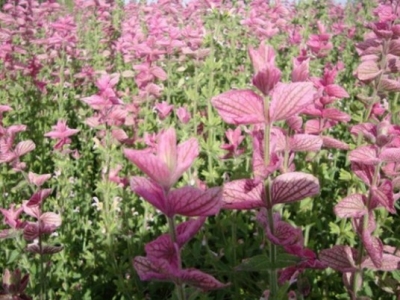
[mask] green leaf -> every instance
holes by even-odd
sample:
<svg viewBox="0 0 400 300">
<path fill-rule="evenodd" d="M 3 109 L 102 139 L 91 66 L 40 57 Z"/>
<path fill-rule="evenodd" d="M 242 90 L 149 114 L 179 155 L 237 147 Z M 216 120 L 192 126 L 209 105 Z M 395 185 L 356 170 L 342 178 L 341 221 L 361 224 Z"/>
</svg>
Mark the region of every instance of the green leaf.
<svg viewBox="0 0 400 300">
<path fill-rule="evenodd" d="M 339 235 L 341 231 L 339 226 L 336 224 L 332 222 L 330 222 L 329 225 L 330 229 L 330 233 L 332 234 L 336 234 Z"/>
<path fill-rule="evenodd" d="M 352 174 L 344 169 L 341 169 L 340 172 L 339 176 L 339 180 L 344 181 L 348 181 L 352 180 Z"/>
<path fill-rule="evenodd" d="M 278 291 L 276 299 L 282 300 L 287 299 L 287 295 L 290 285 L 291 284 L 287 281 L 284 285 L 280 286 Z"/>
<path fill-rule="evenodd" d="M 240 265 L 235 268 L 237 271 L 241 271 L 260 272 L 267 271 L 273 269 L 280 269 L 288 267 L 296 264 L 302 260 L 299 257 L 285 253 L 281 253 L 283 254 L 278 254 L 275 262 L 270 262 L 268 255 L 258 255 L 248 259 L 244 260 Z"/>
<path fill-rule="evenodd" d="M 11 264 L 17 259 L 20 254 L 20 251 L 16 250 L 13 250 L 10 254 L 8 258 L 8 260 L 7 264 Z"/>
</svg>

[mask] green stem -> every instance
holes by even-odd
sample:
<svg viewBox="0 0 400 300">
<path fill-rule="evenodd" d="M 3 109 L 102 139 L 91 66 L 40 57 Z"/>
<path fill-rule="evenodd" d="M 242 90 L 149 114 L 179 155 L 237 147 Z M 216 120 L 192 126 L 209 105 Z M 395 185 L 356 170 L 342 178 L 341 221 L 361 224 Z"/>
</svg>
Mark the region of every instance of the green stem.
<svg viewBox="0 0 400 300">
<path fill-rule="evenodd" d="M 378 95 L 378 91 L 380 90 L 381 84 L 381 80 L 383 75 L 386 70 L 387 61 L 387 57 L 389 50 L 389 41 L 384 41 L 383 44 L 382 58 L 380 62 L 380 70 L 382 71 L 380 75 L 374 80 L 374 88 L 373 93 L 371 97 L 372 100 L 370 104 L 367 109 L 367 112 L 364 118 L 365 122 L 369 119 L 372 109 L 375 103 L 377 103 Z"/>
<path fill-rule="evenodd" d="M 283 169 L 283 173 L 286 173 L 288 169 L 289 165 L 289 153 L 290 155 L 289 143 L 290 137 L 292 134 L 291 130 L 289 128 L 289 131 L 286 137 L 286 142 L 284 156 Z"/>
<path fill-rule="evenodd" d="M 264 115 L 266 122 L 265 121 L 264 138 L 264 164 L 267 168 L 270 162 L 270 143 L 271 125 L 269 121 L 269 99 L 267 96 L 264 100 Z M 272 235 L 274 234 L 273 211 L 272 207 L 271 190 L 271 181 L 269 175 L 264 184 L 265 190 L 265 199 L 267 210 L 268 221 L 270 230 Z M 270 296 L 272 300 L 276 297 L 278 289 L 277 270 L 273 268 L 269 270 L 269 280 Z M 269 259 L 272 265 L 274 265 L 276 261 L 277 249 L 276 245 L 269 241 Z"/>
<path fill-rule="evenodd" d="M 358 298 L 357 297 L 358 289 L 357 281 L 358 283 L 362 276 L 363 271 L 361 265 L 363 259 L 365 247 L 362 241 L 359 244 L 358 251 L 357 264 L 360 268 L 355 272 L 352 284 L 352 289 L 354 297 Z M 373 197 L 372 190 L 370 189 L 366 205 L 367 209 L 368 209 L 368 213 L 363 216 L 362 219 L 362 230 L 361 235 L 364 231 L 368 230 L 369 216 L 370 209 L 371 202 Z M 372 182 L 371 187 L 376 187 L 378 181 L 378 177 L 381 165 L 382 164 L 378 164 L 375 168 Z"/>
<path fill-rule="evenodd" d="M 265 191 L 266 197 L 267 211 L 268 225 L 270 229 L 272 236 L 274 233 L 273 210 L 272 208 L 271 189 L 270 190 L 271 183 L 270 178 L 268 178 L 265 183 Z M 276 297 L 278 289 L 278 282 L 277 269 L 273 268 L 269 270 L 269 280 L 270 296 L 272 300 Z M 277 249 L 276 245 L 269 241 L 269 258 L 271 265 L 275 264 L 277 257 Z"/>
<path fill-rule="evenodd" d="M 232 227 L 231 231 L 232 235 L 232 244 L 235 245 L 237 244 L 237 212 L 235 211 L 233 211 L 231 215 L 232 217 Z M 239 286 L 236 281 L 236 276 L 233 276 L 233 284 L 235 288 L 235 299 L 239 299 L 240 298 L 239 291 Z M 236 265 L 237 258 L 237 254 L 236 247 L 233 247 L 233 265 Z"/>
<path fill-rule="evenodd" d="M 177 242 L 177 238 L 176 227 L 174 217 L 167 217 L 170 237 L 174 244 Z M 187 298 L 186 297 L 182 282 L 178 281 L 179 282 L 175 282 L 176 292 L 177 296 L 179 300 L 184 300 Z M 181 257 L 180 256 L 180 251 L 176 254 L 179 256 L 178 259 L 178 270 L 182 269 Z"/>
<path fill-rule="evenodd" d="M 39 233 L 38 242 L 39 248 L 40 254 L 39 252 L 40 257 L 39 262 L 39 267 L 40 287 L 40 297 L 39 295 L 40 300 L 45 300 L 46 298 L 46 293 L 45 295 L 46 287 L 46 274 L 44 266 L 45 262 L 45 258 L 43 254 L 42 253 L 43 248 L 42 245 L 42 238 L 40 234 Z"/>
</svg>

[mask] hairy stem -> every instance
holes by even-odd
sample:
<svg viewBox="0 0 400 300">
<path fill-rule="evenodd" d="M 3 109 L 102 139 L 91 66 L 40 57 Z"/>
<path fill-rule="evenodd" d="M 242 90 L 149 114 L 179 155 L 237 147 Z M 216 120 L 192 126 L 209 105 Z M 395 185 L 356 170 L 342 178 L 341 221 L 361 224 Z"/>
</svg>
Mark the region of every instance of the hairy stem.
<svg viewBox="0 0 400 300">
<path fill-rule="evenodd" d="M 174 217 L 167 217 L 168 222 L 169 232 L 171 239 L 174 245 L 177 243 L 177 239 L 176 226 L 175 222 Z M 186 298 L 185 292 L 184 290 L 183 283 L 179 282 L 175 282 L 176 291 L 177 297 L 180 300 L 185 300 Z M 182 269 L 182 265 L 181 260 L 180 251 L 179 249 L 177 253 L 178 259 L 178 270 Z"/>
<path fill-rule="evenodd" d="M 264 116 L 266 120 L 264 132 L 264 164 L 266 168 L 269 165 L 270 161 L 270 143 L 271 125 L 269 122 L 269 99 L 267 96 L 264 101 Z M 265 190 L 265 200 L 267 209 L 268 223 L 272 235 L 274 233 L 273 214 L 271 198 L 271 191 L 270 189 L 271 185 L 271 181 L 269 175 L 264 184 Z M 273 268 L 269 270 L 269 280 L 270 296 L 272 300 L 277 294 L 278 288 L 277 273 L 276 269 Z M 269 259 L 272 265 L 275 263 L 277 250 L 276 245 L 269 241 Z"/>
</svg>

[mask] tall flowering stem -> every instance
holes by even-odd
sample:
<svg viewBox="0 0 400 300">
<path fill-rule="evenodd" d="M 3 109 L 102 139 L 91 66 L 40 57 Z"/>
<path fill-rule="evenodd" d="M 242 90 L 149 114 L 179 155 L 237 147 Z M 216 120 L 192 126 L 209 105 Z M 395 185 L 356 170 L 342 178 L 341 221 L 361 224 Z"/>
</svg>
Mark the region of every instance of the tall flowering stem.
<svg viewBox="0 0 400 300">
<path fill-rule="evenodd" d="M 365 269 L 376 271 L 391 271 L 399 269 L 400 258 L 390 245 L 385 245 L 377 234 L 379 225 L 375 210 L 380 209 L 389 213 L 396 213 L 394 203 L 400 198 L 400 194 L 394 194 L 395 180 L 399 178 L 400 174 L 397 167 L 400 162 L 400 126 L 392 124 L 390 106 L 387 102 L 389 92 L 400 92 L 400 84 L 394 77 L 394 73 L 398 72 L 400 37 L 399 31 L 400 25 L 395 23 L 398 18 L 398 5 L 396 1 L 390 4 L 380 4 L 373 13 L 380 19 L 367 25 L 373 31 L 366 35 L 364 40 L 356 45 L 358 53 L 362 56 L 362 61 L 356 71 L 357 78 L 363 83 L 373 88 L 370 96 L 362 94 L 358 95 L 366 109 L 365 122 L 353 126 L 350 131 L 357 140 L 357 148 L 350 152 L 349 157 L 352 171 L 365 185 L 367 192 L 363 193 L 358 192 L 349 195 L 343 199 L 335 206 L 334 211 L 339 218 L 350 218 L 353 228 L 360 240 L 357 249 L 346 245 L 337 245 L 330 249 L 323 250 L 320 257 L 328 266 L 343 273 L 343 281 L 351 299 L 358 299 L 363 282 L 363 273 Z"/>
<path fill-rule="evenodd" d="M 222 204 L 222 192 L 220 188 L 212 188 L 205 190 L 190 186 L 174 189 L 173 188 L 185 171 L 190 168 L 199 153 L 197 140 L 192 138 L 178 145 L 176 143 L 176 132 L 171 128 L 159 133 L 156 147 L 142 150 L 125 149 L 124 155 L 149 177 L 134 176 L 130 179 L 131 190 L 143 198 L 164 214 L 168 221 L 169 233 L 160 236 L 145 246 L 146 256 L 135 257 L 133 264 L 141 280 L 155 280 L 170 281 L 175 284 L 178 299 L 182 300 L 186 299 L 185 285 L 189 284 L 204 291 L 221 288 L 227 285 L 220 282 L 213 277 L 196 269 L 182 269 L 181 249 L 201 228 L 207 217 L 218 213 Z M 191 218 L 187 221 L 176 225 L 174 219 L 177 214 Z"/>
<path fill-rule="evenodd" d="M 274 213 L 273 206 L 300 200 L 306 197 L 316 195 L 319 191 L 319 184 L 317 179 L 311 175 L 299 172 L 289 172 L 271 179 L 271 174 L 282 168 L 282 159 L 278 137 L 282 130 L 274 126 L 276 122 L 286 120 L 297 115 L 308 105 L 312 103 L 315 91 L 312 82 L 280 83 L 281 72 L 275 65 L 274 61 L 275 55 L 273 49 L 262 43 L 257 50 L 250 48 L 249 53 L 256 73 L 253 77 L 253 85 L 263 94 L 263 97 L 251 90 L 232 90 L 214 97 L 211 101 L 224 121 L 234 125 L 254 125 L 253 129 L 250 131 L 253 139 L 253 168 L 254 178 L 237 180 L 225 184 L 223 196 L 224 208 L 229 209 L 248 209 L 261 208 L 256 218 L 263 228 L 269 241 L 269 259 L 271 267 L 275 265 L 279 255 L 277 246 L 281 246 L 289 253 L 302 258 L 306 263 L 282 270 L 278 281 L 278 271 L 274 266 L 269 269 L 269 295 L 273 300 L 278 294 L 279 284 L 284 282 L 307 267 L 318 268 L 323 268 L 312 251 L 304 248 L 301 232 L 282 220 L 279 213 Z M 283 231 L 286 235 L 282 236 Z"/>
</svg>

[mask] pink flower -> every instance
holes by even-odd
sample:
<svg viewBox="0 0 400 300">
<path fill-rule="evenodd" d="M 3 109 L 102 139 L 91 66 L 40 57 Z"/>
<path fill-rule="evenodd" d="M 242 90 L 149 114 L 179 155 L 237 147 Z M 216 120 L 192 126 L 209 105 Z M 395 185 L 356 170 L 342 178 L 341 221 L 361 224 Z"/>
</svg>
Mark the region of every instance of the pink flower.
<svg viewBox="0 0 400 300">
<path fill-rule="evenodd" d="M 228 153 L 227 154 L 222 157 L 224 158 L 228 158 L 233 156 L 235 157 L 241 155 L 244 151 L 244 149 L 239 149 L 239 145 L 241 144 L 245 137 L 241 135 L 241 131 L 240 127 L 238 127 L 234 130 L 230 129 L 227 130 L 225 134 L 229 142 L 228 144 L 225 144 L 221 146 L 221 148 L 228 151 Z"/>
<path fill-rule="evenodd" d="M 170 128 L 159 135 L 155 155 L 148 150 L 138 150 L 124 149 L 124 155 L 148 176 L 157 183 L 167 190 L 171 188 L 191 165 L 199 153 L 199 147 L 196 139 L 192 138 L 176 146 L 176 134 L 174 129 Z"/>
<path fill-rule="evenodd" d="M 190 114 L 187 110 L 187 109 L 183 107 L 179 107 L 176 112 L 176 114 L 178 118 L 183 124 L 187 124 L 190 120 L 191 118 Z"/>
<path fill-rule="evenodd" d="M 66 126 L 66 121 L 62 120 L 58 120 L 57 125 L 52 127 L 53 131 L 47 133 L 43 136 L 48 137 L 58 140 L 58 141 L 54 147 L 54 149 L 62 149 L 62 147 L 66 144 L 70 144 L 71 142 L 72 141 L 68 138 L 71 136 L 79 132 L 79 130 L 70 128 Z"/>
<path fill-rule="evenodd" d="M 177 228 L 177 239 L 176 244 L 172 242 L 170 235 L 166 234 L 161 235 L 155 240 L 147 244 L 145 248 L 146 252 L 146 257 L 139 256 L 135 257 L 133 264 L 141 280 L 150 280 L 171 281 L 177 283 L 185 283 L 205 291 L 221 288 L 228 286 L 230 284 L 224 284 L 220 282 L 212 276 L 194 268 L 186 269 L 179 268 L 179 253 L 182 247 L 198 232 L 205 221 L 204 216 L 195 220 L 191 220 L 180 224 Z"/>
<path fill-rule="evenodd" d="M 155 105 L 155 109 L 158 113 L 159 118 L 162 120 L 164 120 L 172 111 L 174 107 L 173 105 L 169 105 L 166 101 L 161 102 L 163 103 L 158 103 Z"/>
<path fill-rule="evenodd" d="M 23 228 L 24 224 L 25 223 L 20 220 L 19 221 L 19 217 L 23 211 L 23 207 L 20 207 L 16 209 L 14 204 L 11 204 L 10 208 L 8 210 L 1 208 L 0 207 L 0 212 L 3 214 L 4 218 L 4 223 L 14 229 L 19 229 Z"/>
</svg>

